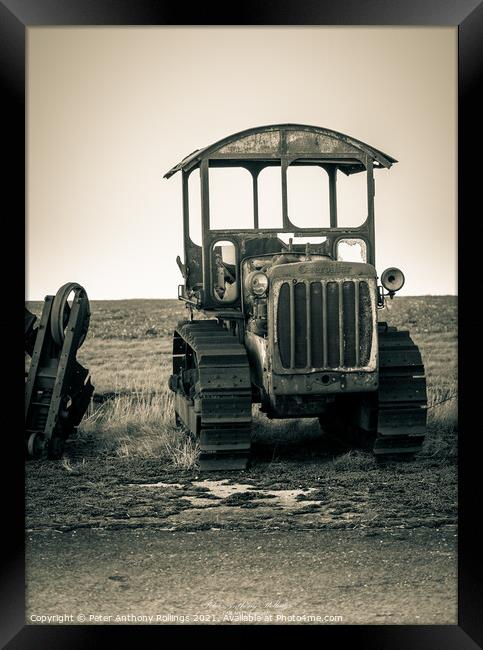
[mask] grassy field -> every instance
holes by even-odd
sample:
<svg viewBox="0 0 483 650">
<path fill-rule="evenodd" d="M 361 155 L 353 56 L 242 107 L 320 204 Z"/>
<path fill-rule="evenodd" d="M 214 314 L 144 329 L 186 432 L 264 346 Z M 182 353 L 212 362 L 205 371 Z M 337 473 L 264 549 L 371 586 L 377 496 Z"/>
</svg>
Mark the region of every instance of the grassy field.
<svg viewBox="0 0 483 650">
<path fill-rule="evenodd" d="M 28 460 L 26 470 L 26 520 L 28 530 L 52 528 L 64 531 L 81 527 L 106 528 L 144 527 L 148 526 L 195 530 L 213 527 L 236 528 L 357 528 L 361 531 L 423 527 L 453 526 L 456 519 L 457 379 L 456 297 L 438 297 L 396 298 L 379 316 L 393 325 L 410 329 L 415 342 L 420 346 L 427 372 L 429 401 L 428 432 L 424 447 L 413 461 L 378 465 L 370 452 L 329 447 L 316 419 L 269 421 L 255 407 L 251 467 L 240 473 L 212 473 L 200 476 L 197 466 L 197 445 L 173 426 L 173 397 L 166 384 L 171 370 L 171 333 L 178 320 L 186 316 L 182 305 L 175 300 L 93 302 L 90 332 L 77 358 L 90 369 L 97 393 L 116 392 L 119 396 L 95 405 L 83 420 L 76 438 L 68 441 L 62 461 Z M 219 499 L 210 492 L 210 481 L 227 481 L 242 493 Z M 290 490 L 311 492 L 306 502 L 302 493 L 287 506 L 284 495 Z M 267 491 L 276 491 L 278 501 L 266 498 Z M 29 305 L 38 314 L 39 305 Z M 158 483 L 162 488 L 148 487 Z"/>
<path fill-rule="evenodd" d="M 93 301 L 90 329 L 86 340 L 78 355 L 79 361 L 90 369 L 97 393 L 116 392 L 119 396 L 95 407 L 83 421 L 75 447 L 87 456 L 103 454 L 125 457 L 131 456 L 162 459 L 180 470 L 195 467 L 197 450 L 192 441 L 181 436 L 173 426 L 173 401 L 167 383 L 171 370 L 171 335 L 176 323 L 187 315 L 184 305 L 176 300 L 126 300 L 122 301 Z M 424 454 L 430 456 L 453 457 L 456 452 L 457 408 L 457 298 L 452 296 L 423 296 L 419 297 L 401 297 L 387 302 L 386 308 L 379 313 L 379 318 L 400 328 L 409 329 L 415 342 L 420 346 L 427 375 L 429 404 L 433 405 L 428 414 L 429 428 Z M 319 439 L 319 426 L 314 420 L 270 421 L 258 414 L 258 408 L 254 407 L 254 448 L 276 447 L 275 454 L 283 454 L 283 450 Z M 338 457 L 336 463 L 373 463 L 370 456 L 351 452 L 345 459 Z M 41 303 L 30 303 L 30 309 L 39 315 Z"/>
<path fill-rule="evenodd" d="M 264 583 L 271 594 L 274 586 L 292 606 L 344 613 L 344 621 L 381 624 L 424 623 L 454 624 L 456 615 L 457 465 L 457 387 L 456 298 L 450 297 L 396 298 L 380 316 L 393 325 L 411 330 L 414 341 L 420 346 L 427 371 L 429 400 L 428 432 L 423 449 L 411 462 L 377 463 L 371 452 L 334 448 L 322 434 L 316 419 L 269 421 L 254 408 L 251 465 L 242 472 L 198 472 L 196 444 L 173 426 L 173 397 L 166 384 L 171 370 L 171 335 L 177 321 L 186 315 L 178 301 L 130 301 L 92 302 L 91 330 L 77 358 L 90 369 L 97 394 L 115 392 L 118 396 L 94 405 L 83 421 L 77 436 L 67 442 L 62 460 L 27 460 L 25 473 L 26 573 L 26 606 L 29 613 L 85 612 L 146 611 L 150 603 L 158 613 L 165 602 L 174 613 L 206 601 L 211 587 L 216 602 L 224 592 L 228 603 L 262 598 Z M 226 596 L 226 584 L 236 584 L 233 597 Z M 281 588 L 282 576 L 290 578 L 290 585 Z M 303 557 L 291 549 L 304 548 Z"/>
</svg>

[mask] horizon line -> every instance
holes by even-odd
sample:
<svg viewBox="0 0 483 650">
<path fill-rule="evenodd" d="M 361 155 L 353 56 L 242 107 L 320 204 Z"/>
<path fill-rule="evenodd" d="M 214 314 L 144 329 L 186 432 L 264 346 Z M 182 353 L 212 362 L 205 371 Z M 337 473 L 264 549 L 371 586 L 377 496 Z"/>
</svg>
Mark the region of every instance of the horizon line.
<svg viewBox="0 0 483 650">
<path fill-rule="evenodd" d="M 178 299 L 175 295 L 174 297 L 134 297 L 112 298 L 89 298 L 89 302 L 102 301 L 121 301 L 150 300 L 154 301 L 165 300 L 174 300 L 178 301 Z M 397 296 L 394 297 L 397 298 L 442 297 L 458 297 L 458 294 L 449 293 L 427 294 L 413 294 Z M 25 302 L 42 302 L 46 299 L 45 298 L 31 298 L 25 299 Z M 184 301 L 179 300 L 180 303 Z M 52 295 L 51 293 L 46 295 Z"/>
</svg>

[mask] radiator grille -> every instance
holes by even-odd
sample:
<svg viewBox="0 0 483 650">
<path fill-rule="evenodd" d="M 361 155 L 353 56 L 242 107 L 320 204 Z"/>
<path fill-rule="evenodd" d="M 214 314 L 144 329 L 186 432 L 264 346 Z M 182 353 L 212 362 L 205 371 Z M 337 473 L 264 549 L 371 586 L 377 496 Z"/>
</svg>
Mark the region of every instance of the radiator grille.
<svg viewBox="0 0 483 650">
<path fill-rule="evenodd" d="M 369 286 L 367 281 L 361 280 L 282 282 L 278 295 L 277 316 L 276 322 L 278 349 L 281 363 L 284 369 L 304 369 L 308 368 L 325 369 L 365 367 L 369 364 L 373 334 L 373 318 Z"/>
</svg>

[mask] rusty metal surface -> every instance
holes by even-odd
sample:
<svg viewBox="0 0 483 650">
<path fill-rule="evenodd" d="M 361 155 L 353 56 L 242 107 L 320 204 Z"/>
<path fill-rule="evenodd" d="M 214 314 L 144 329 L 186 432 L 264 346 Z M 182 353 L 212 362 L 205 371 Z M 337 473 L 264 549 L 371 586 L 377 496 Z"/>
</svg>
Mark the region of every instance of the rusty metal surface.
<svg viewBox="0 0 483 650">
<path fill-rule="evenodd" d="M 179 170 L 189 170 L 198 165 L 200 161 L 217 154 L 221 156 L 226 155 L 233 156 L 247 154 L 252 157 L 257 155 L 270 156 L 279 156 L 285 153 L 315 153 L 319 152 L 330 153 L 361 154 L 371 157 L 377 166 L 389 168 L 397 160 L 373 147 L 348 135 L 322 127 L 297 124 L 277 124 L 252 128 L 231 135 L 218 141 L 211 145 L 193 152 L 167 172 L 164 177 L 169 178 Z M 286 151 L 283 151 L 282 133 L 286 133 Z M 360 165 L 356 165 L 355 171 L 360 171 Z"/>
<path fill-rule="evenodd" d="M 94 388 L 90 382 L 89 371 L 76 361 L 76 352 L 84 340 L 88 328 L 90 311 L 87 295 L 81 285 L 70 283 L 60 288 L 55 296 L 46 296 L 32 353 L 32 359 L 25 387 L 25 434 L 27 450 L 30 455 L 40 455 L 45 452 L 51 457 L 58 457 L 61 453 L 64 440 L 75 431 L 88 407 Z M 71 308 L 67 302 L 68 295 L 74 291 L 74 296 Z"/>
<path fill-rule="evenodd" d="M 374 210 L 373 205 L 374 189 L 373 168 L 389 167 L 397 161 L 376 149 L 349 136 L 321 127 L 291 124 L 282 124 L 258 127 L 229 136 L 210 146 L 193 153 L 165 175 L 169 178 L 178 169 L 182 170 L 184 241 L 184 261 L 186 292 L 181 296 L 196 308 L 215 309 L 223 305 L 240 309 L 240 292 L 229 302 L 220 298 L 215 289 L 217 280 L 213 271 L 215 255 L 213 250 L 218 240 L 226 240 L 233 244 L 238 263 L 252 255 L 281 252 L 287 245 L 277 236 L 281 233 L 308 236 L 327 237 L 326 253 L 336 260 L 338 243 L 342 238 L 360 239 L 365 243 L 368 263 L 375 264 Z M 212 229 L 210 221 L 209 167 L 244 167 L 251 173 L 253 180 L 253 227 Z M 287 185 L 287 171 L 290 165 L 308 165 L 322 166 L 329 175 L 330 213 L 330 227 L 302 228 L 293 223 L 288 212 Z M 367 171 L 367 219 L 358 227 L 339 227 L 337 222 L 336 177 L 337 169 L 347 174 Z M 278 227 L 260 228 L 258 216 L 258 176 L 263 168 L 275 165 L 281 169 L 282 222 Z M 200 168 L 202 246 L 198 245 L 190 238 L 189 197 L 189 174 Z"/>
<path fill-rule="evenodd" d="M 182 424 L 193 434 L 200 438 L 200 470 L 215 470 L 242 469 L 246 467 L 249 458 L 251 434 L 251 417 L 252 393 L 249 364 L 244 346 L 215 320 L 180 322 L 175 333 L 173 343 L 173 374 L 170 379 L 170 387 L 175 393 L 175 411 Z"/>
<path fill-rule="evenodd" d="M 420 352 L 407 331 L 400 331 L 395 328 L 387 328 L 381 322 L 379 337 L 379 352 L 380 358 L 378 402 L 378 415 L 377 434 L 374 445 L 374 453 L 379 457 L 413 454 L 421 449 L 426 431 L 427 407 L 426 381 L 424 368 Z"/>
<path fill-rule="evenodd" d="M 69 282 L 60 287 L 56 294 L 52 305 L 51 324 L 51 336 L 55 343 L 60 347 L 63 345 L 65 336 L 65 328 L 69 320 L 69 316 L 71 311 L 68 301 L 69 296 L 74 293 L 75 295 L 75 304 L 78 305 L 79 315 L 75 318 L 82 324 L 78 339 L 76 343 L 77 349 L 81 347 L 85 340 L 88 331 L 90 319 L 90 307 L 87 295 L 83 287 L 77 283 L 73 282 Z"/>
<path fill-rule="evenodd" d="M 38 330 L 35 326 L 38 318 L 25 307 L 25 329 L 24 333 L 25 339 L 25 351 L 31 356 L 32 356 L 36 338 Z"/>
<path fill-rule="evenodd" d="M 304 262 L 275 266 L 268 270 L 271 288 L 269 300 L 270 328 L 270 355 L 273 360 L 273 371 L 278 374 L 305 374 L 325 370 L 338 370 L 346 372 L 374 371 L 377 366 L 377 334 L 376 281 L 374 268 L 367 264 L 328 261 Z M 355 285 L 365 287 L 366 315 L 363 324 L 359 323 L 360 291 L 358 295 L 357 324 L 352 314 L 348 319 L 348 302 L 342 294 L 345 285 L 353 287 L 356 295 Z M 348 337 L 351 333 L 358 342 L 358 353 L 355 358 L 363 361 L 362 365 L 347 363 Z M 295 311 L 295 295 L 297 287 L 304 287 L 307 313 L 299 313 L 297 319 Z M 290 331 L 290 359 L 284 357 L 281 336 Z M 316 307 L 321 307 L 317 331 L 310 324 Z M 317 301 L 306 300 L 314 286 L 321 287 Z M 281 309 L 285 302 L 290 306 L 290 312 L 285 315 Z M 336 287 L 337 291 L 332 300 L 327 296 L 332 287 Z M 311 336 L 313 343 L 310 350 L 310 361 L 308 357 L 307 343 Z M 280 295 L 284 289 L 288 296 L 286 300 Z M 317 350 L 317 360 L 314 354 Z"/>
<path fill-rule="evenodd" d="M 180 297 L 218 321 L 180 324 L 174 337 L 172 387 L 178 416 L 187 428 L 200 436 L 203 468 L 220 469 L 222 464 L 243 467 L 248 455 L 251 402 L 258 402 L 268 417 L 315 417 L 365 430 L 376 438 L 374 452 L 379 455 L 409 453 L 421 447 L 425 429 L 426 386 L 420 353 L 407 334 L 388 328 L 378 329 L 377 309 L 380 304 L 375 263 L 374 182 L 373 169 L 392 166 L 396 160 L 365 143 L 332 130 L 308 125 L 281 124 L 258 127 L 233 134 L 203 149 L 195 151 L 166 173 L 166 178 L 182 170 L 185 263 L 180 265 L 186 285 Z M 251 174 L 253 194 L 253 227 L 214 228 L 210 215 L 210 167 L 242 167 Z M 304 228 L 294 225 L 289 210 L 287 173 L 290 165 L 318 166 L 327 172 L 329 187 L 329 226 Z M 355 227 L 338 226 L 336 181 L 338 170 L 348 175 L 366 171 L 367 213 L 365 222 Z M 258 178 L 265 167 L 280 167 L 281 214 L 278 227 L 259 228 Z M 202 246 L 197 245 L 190 239 L 188 182 L 191 171 L 200 170 Z M 341 239 L 360 239 L 365 246 L 367 263 L 337 262 L 337 249 Z M 231 242 L 234 250 L 233 260 L 217 260 L 220 242 Z M 230 296 L 226 286 L 228 262 L 233 263 L 229 275 L 238 290 Z M 307 247 L 297 243 L 297 237 L 324 239 Z M 255 288 L 254 277 L 262 278 Z"/>
</svg>

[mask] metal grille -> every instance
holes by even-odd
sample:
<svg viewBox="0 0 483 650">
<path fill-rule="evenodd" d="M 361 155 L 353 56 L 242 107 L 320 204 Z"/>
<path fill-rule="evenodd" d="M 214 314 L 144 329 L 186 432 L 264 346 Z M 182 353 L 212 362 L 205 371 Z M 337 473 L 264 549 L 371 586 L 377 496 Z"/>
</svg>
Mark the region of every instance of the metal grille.
<svg viewBox="0 0 483 650">
<path fill-rule="evenodd" d="M 277 317 L 277 337 L 279 354 L 283 369 L 306 369 L 310 368 L 325 369 L 366 367 L 369 363 L 373 333 L 373 316 L 368 282 L 361 280 L 337 281 L 305 281 L 299 282 L 285 281 L 281 284 L 278 296 Z"/>
</svg>

